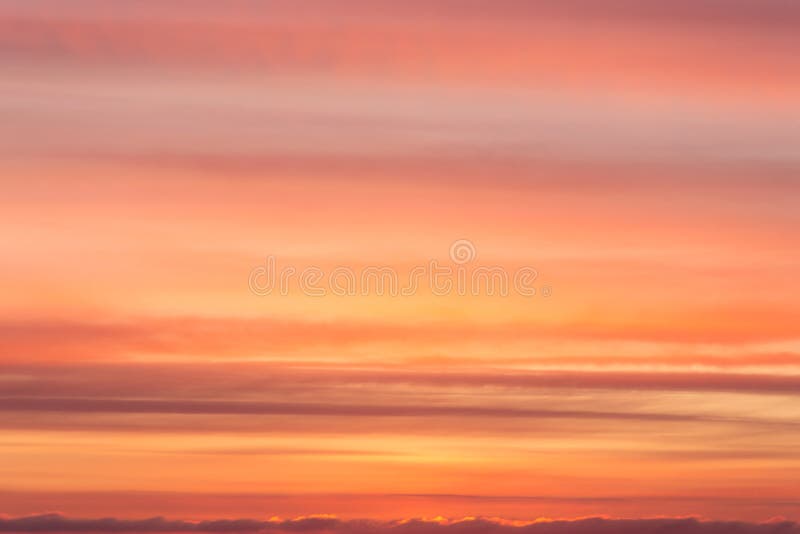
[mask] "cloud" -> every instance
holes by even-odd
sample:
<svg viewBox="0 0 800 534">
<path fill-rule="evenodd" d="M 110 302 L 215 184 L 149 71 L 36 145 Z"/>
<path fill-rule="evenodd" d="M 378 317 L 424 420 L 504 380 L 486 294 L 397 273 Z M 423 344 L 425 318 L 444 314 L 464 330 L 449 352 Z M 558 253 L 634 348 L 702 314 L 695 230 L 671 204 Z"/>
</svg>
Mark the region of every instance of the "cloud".
<svg viewBox="0 0 800 534">
<path fill-rule="evenodd" d="M 0 518 L 0 531 L 7 532 L 211 532 L 332 532 L 349 534 L 616 534 L 800 534 L 800 525 L 790 521 L 776 521 L 765 523 L 702 521 L 692 518 L 619 519 L 592 518 L 573 520 L 541 521 L 522 523 L 493 518 L 468 518 L 454 521 L 415 519 L 392 521 L 381 521 L 364 519 L 344 520 L 328 516 L 313 516 L 282 520 L 224 519 L 198 522 L 157 518 L 138 520 L 111 518 L 89 519 L 72 519 L 54 513 L 16 518 Z"/>
<path fill-rule="evenodd" d="M 447 406 L 396 404 L 388 405 L 364 404 L 344 404 L 207 400 L 209 401 L 179 400 L 56 398 L 25 398 L 5 397 L 0 399 L 0 411 L 29 411 L 95 413 L 177 414 L 184 415 L 282 415 L 364 417 L 434 417 L 438 416 L 534 418 L 606 419 L 639 421 L 708 422 L 716 421 L 729 422 L 740 422 L 744 421 L 687 414 L 646 413 L 576 410 L 532 409 L 496 406 Z"/>
<path fill-rule="evenodd" d="M 714 0 L 661 3 L 620 0 L 599 4 L 587 1 L 547 2 L 446 2 L 437 10 L 420 3 L 398 9 L 394 3 L 381 2 L 378 9 L 363 1 L 344 3 L 316 2 L 315 8 L 263 9 L 244 8 L 188 9 L 130 5 L 111 11 L 91 3 L 67 10 L 36 2 L 36 8 L 25 8 L 13 1 L 11 9 L 0 9 L 0 49 L 12 59 L 111 64 L 179 65 L 191 68 L 264 69 L 279 73 L 318 73 L 332 77 L 353 76 L 467 81 L 473 84 L 505 85 L 522 83 L 537 86 L 547 83 L 619 87 L 624 84 L 700 92 L 709 90 L 726 95 L 748 93 L 752 99 L 762 95 L 765 87 L 780 87 L 790 96 L 797 86 L 793 51 L 773 36 L 794 30 L 800 11 L 794 3 L 778 0 Z M 346 24 L 334 24 L 344 11 L 350 14 Z M 718 47 L 719 38 L 729 38 L 734 46 Z M 569 57 L 571 61 L 551 61 L 552 57 Z M 617 31 L 597 32 L 609 26 Z M 440 23 L 429 24 L 436 14 Z M 573 24 L 558 24 L 566 18 Z M 475 23 L 462 24 L 465 17 Z"/>
<path fill-rule="evenodd" d="M 419 370 L 394 366 L 353 368 L 347 365 L 323 364 L 311 361 L 277 362 L 171 363 L 99 363 L 35 365 L 0 365 L 0 376 L 10 377 L 0 385 L 0 396 L 23 398 L 140 398 L 169 400 L 189 397 L 195 400 L 218 399 L 233 400 L 244 396 L 263 395 L 268 392 L 293 395 L 313 393 L 317 398 L 326 393 L 334 394 L 344 388 L 396 388 L 421 389 L 491 388 L 496 392 L 533 392 L 551 389 L 655 392 L 660 391 L 684 391 L 795 395 L 800 393 L 800 376 L 789 374 L 777 375 L 748 369 L 749 373 L 655 370 L 628 371 L 564 369 L 522 370 L 515 368 L 492 368 L 498 359 L 487 362 L 468 360 L 464 362 L 445 360 L 448 369 L 422 366 Z M 595 358 L 537 358 L 521 362 L 531 366 L 541 361 L 548 364 L 593 366 Z M 744 359 L 718 357 L 719 361 L 729 359 L 733 369 L 738 362 L 758 366 L 760 355 Z M 778 363 L 800 367 L 800 355 L 785 355 Z M 664 366 L 669 358 L 640 358 L 638 363 Z M 763 365 L 775 365 L 776 359 L 765 355 Z M 684 365 L 692 360 L 687 357 L 675 359 Z M 613 362 L 629 362 L 638 360 L 619 358 Z M 490 368 L 476 371 L 483 364 Z M 704 364 L 702 356 L 697 363 Z"/>
</svg>

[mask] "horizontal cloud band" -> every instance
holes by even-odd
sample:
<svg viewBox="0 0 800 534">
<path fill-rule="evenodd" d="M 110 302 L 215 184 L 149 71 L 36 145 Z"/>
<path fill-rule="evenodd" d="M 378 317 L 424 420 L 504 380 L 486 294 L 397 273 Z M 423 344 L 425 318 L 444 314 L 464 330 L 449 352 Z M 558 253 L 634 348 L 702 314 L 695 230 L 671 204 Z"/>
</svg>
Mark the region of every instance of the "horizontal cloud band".
<svg viewBox="0 0 800 534">
<path fill-rule="evenodd" d="M 367 534 L 395 533 L 404 534 L 452 533 L 457 534 L 504 533 L 537 534 L 667 534 L 671 533 L 692 534 L 800 534 L 800 524 L 787 521 L 760 523 L 703 521 L 692 518 L 620 519 L 589 518 L 574 520 L 540 521 L 526 523 L 505 521 L 500 519 L 470 518 L 452 521 L 413 519 L 396 521 L 356 520 L 344 520 L 326 516 L 314 516 L 285 520 L 226 519 L 195 522 L 160 518 L 137 520 L 110 518 L 88 519 L 72 519 L 54 513 L 16 518 L 0 518 L 0 531 L 5 532 L 233 532 L 333 532 Z"/>
</svg>

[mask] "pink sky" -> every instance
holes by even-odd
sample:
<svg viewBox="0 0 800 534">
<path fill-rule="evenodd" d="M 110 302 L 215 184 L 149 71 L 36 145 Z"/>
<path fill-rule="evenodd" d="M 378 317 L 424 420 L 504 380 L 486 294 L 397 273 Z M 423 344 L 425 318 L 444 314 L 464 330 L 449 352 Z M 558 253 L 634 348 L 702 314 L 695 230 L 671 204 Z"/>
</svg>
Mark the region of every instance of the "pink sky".
<svg viewBox="0 0 800 534">
<path fill-rule="evenodd" d="M 695 517 L 718 521 L 746 521 L 755 534 L 774 527 L 757 522 L 799 516 L 800 350 L 797 230 L 800 223 L 800 5 L 779 0 L 643 0 L 198 2 L 0 1 L 0 279 L 0 516 L 15 517 L 57 512 L 69 518 L 116 517 L 127 531 L 190 529 L 184 524 L 142 526 L 134 520 L 156 515 L 185 520 L 335 515 L 335 523 L 259 524 L 252 529 L 357 531 L 349 519 L 494 517 L 489 523 L 413 523 L 422 530 L 560 529 L 507 522 L 602 516 L 610 523 L 569 523 L 571 530 L 672 528 L 661 523 L 613 523 L 618 519 Z M 271 255 L 283 267 L 390 267 L 402 277 L 433 260 L 452 265 L 448 249 L 455 240 L 468 239 L 478 254 L 468 266 L 535 267 L 538 295 L 437 295 L 423 289 L 410 296 L 256 295 L 248 289 L 248 275 Z M 110 526 L 47 516 L 40 527 L 0 517 L 0 530 L 99 531 Z M 680 531 L 731 529 L 729 523 L 673 524 Z M 374 530 L 401 528 L 375 522 Z"/>
</svg>

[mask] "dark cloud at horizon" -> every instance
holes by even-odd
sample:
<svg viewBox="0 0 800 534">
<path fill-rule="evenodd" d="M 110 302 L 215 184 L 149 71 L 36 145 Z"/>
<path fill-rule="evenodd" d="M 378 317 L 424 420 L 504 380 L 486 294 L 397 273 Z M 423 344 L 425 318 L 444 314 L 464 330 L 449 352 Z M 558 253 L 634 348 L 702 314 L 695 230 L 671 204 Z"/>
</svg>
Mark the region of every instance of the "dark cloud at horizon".
<svg viewBox="0 0 800 534">
<path fill-rule="evenodd" d="M 500 534 L 711 534 L 798 534 L 800 530 L 798 523 L 784 520 L 756 523 L 729 521 L 702 521 L 695 518 L 610 519 L 598 517 L 569 520 L 554 520 L 520 523 L 491 518 L 467 518 L 448 522 L 419 519 L 384 521 L 361 519 L 346 520 L 325 516 L 313 516 L 282 520 L 226 519 L 200 521 L 172 520 L 159 517 L 144 519 L 130 519 L 108 518 L 85 519 L 69 518 L 56 513 L 14 518 L 0 518 L 0 531 L 6 532 L 248 532 L 329 532 L 363 534 L 397 533 L 402 534 L 432 534 L 436 533 L 471 534 L 493 533 Z"/>
</svg>

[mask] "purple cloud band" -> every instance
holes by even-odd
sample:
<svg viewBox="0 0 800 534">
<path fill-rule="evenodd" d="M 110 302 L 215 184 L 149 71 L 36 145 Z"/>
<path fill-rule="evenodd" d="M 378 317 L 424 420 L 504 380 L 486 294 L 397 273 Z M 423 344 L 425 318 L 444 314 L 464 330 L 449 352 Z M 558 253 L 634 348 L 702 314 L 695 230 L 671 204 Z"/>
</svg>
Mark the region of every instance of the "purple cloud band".
<svg viewBox="0 0 800 534">
<path fill-rule="evenodd" d="M 144 533 L 189 532 L 334 532 L 348 534 L 485 534 L 752 534 L 800 534 L 800 525 L 790 521 L 779 521 L 764 523 L 702 521 L 692 518 L 622 519 L 591 518 L 574 520 L 545 521 L 521 524 L 494 519 L 474 518 L 445 522 L 416 519 L 397 521 L 384 521 L 363 519 L 345 520 L 329 517 L 307 517 L 285 520 L 226 519 L 193 522 L 182 520 L 170 520 L 159 517 L 139 520 L 112 518 L 82 519 L 68 518 L 55 513 L 15 518 L 0 518 L 0 532 L 140 532 Z"/>
</svg>

